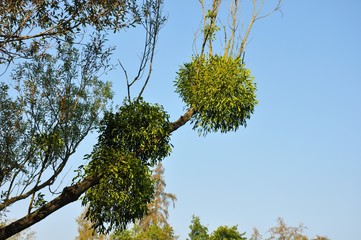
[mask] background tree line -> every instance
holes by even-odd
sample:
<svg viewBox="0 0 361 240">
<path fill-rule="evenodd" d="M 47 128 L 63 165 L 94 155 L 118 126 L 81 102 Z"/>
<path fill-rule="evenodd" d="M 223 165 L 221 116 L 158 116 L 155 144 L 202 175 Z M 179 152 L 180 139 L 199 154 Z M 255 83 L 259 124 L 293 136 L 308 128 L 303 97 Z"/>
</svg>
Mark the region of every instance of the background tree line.
<svg viewBox="0 0 361 240">
<path fill-rule="evenodd" d="M 76 240 L 87 240 L 91 239 L 96 240 L 172 240 L 179 239 L 174 230 L 167 220 L 169 215 L 168 212 L 169 204 L 172 203 L 175 208 L 176 195 L 165 191 L 166 185 L 164 177 L 164 169 L 161 163 L 157 163 L 152 178 L 155 182 L 155 196 L 151 203 L 148 204 L 148 213 L 144 217 L 133 224 L 130 229 L 122 231 L 116 231 L 110 234 L 106 235 L 96 233 L 92 227 L 92 222 L 85 218 L 86 210 L 77 218 L 78 228 L 78 235 Z M 200 217 L 193 215 L 191 221 L 189 228 L 188 240 L 194 240 L 270 240 L 274 239 L 281 240 L 329 240 L 329 238 L 322 236 L 318 236 L 311 238 L 304 234 L 305 227 L 302 223 L 295 227 L 287 225 L 282 218 L 278 218 L 276 226 L 272 227 L 266 232 L 267 237 L 262 236 L 257 228 L 254 228 L 250 238 L 245 237 L 246 232 L 239 232 L 237 225 L 233 226 L 220 226 L 210 234 L 207 227 L 200 222 Z"/>
</svg>

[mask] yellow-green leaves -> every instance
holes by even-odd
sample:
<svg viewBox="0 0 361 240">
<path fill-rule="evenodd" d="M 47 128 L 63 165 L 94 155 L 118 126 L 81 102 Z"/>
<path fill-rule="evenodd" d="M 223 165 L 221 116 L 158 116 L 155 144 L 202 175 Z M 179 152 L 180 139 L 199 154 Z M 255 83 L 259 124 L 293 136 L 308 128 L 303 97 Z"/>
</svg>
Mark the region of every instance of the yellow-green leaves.
<svg viewBox="0 0 361 240">
<path fill-rule="evenodd" d="M 86 216 L 94 225 L 93 227 L 100 233 L 109 233 L 112 229 L 124 230 L 128 223 L 140 218 L 147 212 L 147 204 L 152 200 L 154 191 L 153 182 L 151 178 L 151 172 L 147 166 L 143 164 L 141 160 L 131 155 L 123 155 L 121 152 L 114 149 L 101 149 L 102 153 L 96 156 L 91 164 L 92 170 L 103 173 L 100 183 L 86 192 L 83 201 L 83 205 L 89 206 Z M 99 160 L 99 164 L 95 163 Z"/>
<path fill-rule="evenodd" d="M 152 200 L 154 192 L 153 180 L 151 178 L 151 172 L 148 166 L 152 166 L 157 162 L 168 156 L 171 150 L 170 139 L 170 124 L 168 119 L 168 115 L 161 106 L 150 104 L 141 99 L 131 102 L 127 101 L 120 107 L 117 113 L 106 113 L 100 125 L 100 135 L 98 139 L 98 143 L 91 154 L 86 157 L 91 161 L 85 170 L 85 175 L 93 175 L 102 177 L 98 185 L 87 191 L 83 199 L 83 204 L 89 206 L 86 217 L 94 223 L 97 231 L 104 233 L 114 229 L 124 229 L 127 224 L 143 216 L 147 210 L 147 204 Z"/>
<path fill-rule="evenodd" d="M 246 126 L 246 119 L 249 119 L 257 102 L 255 93 L 256 89 L 256 85 L 249 69 L 246 68 L 241 59 L 228 56 L 202 56 L 195 56 L 190 63 L 186 63 L 180 68 L 175 84 L 176 90 L 188 107 L 192 107 L 196 109 L 196 113 L 192 120 L 193 128 L 204 134 L 214 131 L 228 132 L 237 130 L 242 125 Z"/>
</svg>

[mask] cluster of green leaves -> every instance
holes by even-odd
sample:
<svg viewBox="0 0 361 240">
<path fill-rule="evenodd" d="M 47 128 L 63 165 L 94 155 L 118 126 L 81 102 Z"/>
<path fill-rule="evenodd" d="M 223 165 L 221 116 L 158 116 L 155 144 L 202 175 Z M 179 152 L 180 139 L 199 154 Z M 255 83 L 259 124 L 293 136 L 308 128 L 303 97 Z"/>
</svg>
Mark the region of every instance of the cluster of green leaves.
<svg viewBox="0 0 361 240">
<path fill-rule="evenodd" d="M 210 240 L 248 240 L 246 239 L 248 238 L 244 237 L 245 233 L 240 233 L 237 228 L 237 226 L 227 227 L 229 226 L 220 226 L 214 231 L 210 237 Z"/>
<path fill-rule="evenodd" d="M 148 167 L 142 163 L 140 159 L 130 155 L 125 155 L 115 149 L 100 148 L 93 156 L 89 167 L 88 172 L 102 174 L 99 184 L 88 190 L 84 195 L 82 203 L 89 206 L 86 217 L 89 220 L 94 224 L 93 228 L 98 232 L 103 234 L 108 233 L 114 229 L 125 229 L 127 224 L 143 216 L 147 211 L 147 205 L 153 197 L 154 192 L 153 183 L 151 179 L 151 173 Z"/>
<path fill-rule="evenodd" d="M 208 228 L 201 224 L 199 217 L 193 215 L 191 223 L 189 236 L 189 240 L 248 240 L 245 236 L 246 233 L 240 233 L 237 228 L 237 225 L 232 227 L 224 226 L 220 226 L 210 234 L 208 234 Z M 254 232 L 249 240 L 286 240 L 329 240 L 329 238 L 322 236 L 317 236 L 314 238 L 310 238 L 304 235 L 302 231 L 306 228 L 301 224 L 297 227 L 288 226 L 283 220 L 282 218 L 278 218 L 276 226 L 271 228 L 267 231 L 270 237 L 264 238 L 255 227 Z"/>
<path fill-rule="evenodd" d="M 90 42 L 84 46 L 83 51 L 79 50 L 71 44 L 61 44 L 57 46 L 57 51 L 55 56 L 47 54 L 37 56 L 33 59 L 19 63 L 11 74 L 12 84 L 0 83 L 0 153 L 4 160 L 0 164 L 0 187 L 9 182 L 8 189 L 4 188 L 1 194 L 1 200 L 6 201 L 10 199 L 15 192 L 23 193 L 21 197 L 25 198 L 31 194 L 31 189 L 40 183 L 39 190 L 47 185 L 51 185 L 62 170 L 70 157 L 76 150 L 79 144 L 89 132 L 95 128 L 99 123 L 101 112 L 107 109 L 107 103 L 112 97 L 111 84 L 100 80 L 97 75 L 109 69 L 108 61 L 111 54 L 111 49 L 104 49 L 104 38 L 99 35 L 94 35 Z M 42 174 L 49 167 L 54 176 L 43 176 Z"/>
<path fill-rule="evenodd" d="M 16 144 L 22 139 L 23 132 L 24 133 L 26 129 L 22 126 L 21 107 L 19 102 L 13 101 L 10 97 L 8 91 L 9 87 L 3 83 L 0 83 L 0 149 L 0 153 L 1 157 L 0 166 L 0 187 L 4 184 L 1 184 L 11 178 L 11 172 L 15 169 L 19 168 L 19 164 L 20 165 L 16 159 L 16 155 L 20 149 L 23 147 Z"/>
<path fill-rule="evenodd" d="M 148 227 L 148 228 L 144 230 L 140 230 L 138 226 L 134 225 L 133 229 L 123 231 L 119 231 L 112 234 L 109 239 L 112 240 L 146 240 L 150 239 L 155 240 L 174 240 L 178 238 L 179 237 L 175 236 L 173 228 L 170 226 L 166 226 L 160 227 L 156 225 L 152 225 Z"/>
<path fill-rule="evenodd" d="M 207 227 L 202 225 L 198 216 L 193 215 L 192 217 L 191 224 L 189 227 L 190 229 L 189 236 L 190 240 L 205 240 L 209 238 L 208 229 Z"/>
<path fill-rule="evenodd" d="M 111 113 L 106 114 L 101 124 L 100 129 L 101 133 L 98 140 L 98 145 L 100 145 L 121 150 L 125 154 L 134 154 L 134 156 L 142 160 L 143 162 L 152 166 L 159 160 L 161 160 L 170 154 L 171 149 L 170 136 L 171 125 L 169 121 L 169 115 L 164 111 L 163 107 L 157 104 L 153 105 L 144 101 L 141 97 L 135 101 L 131 101 L 125 100 L 123 104 L 115 114 Z"/>
<path fill-rule="evenodd" d="M 114 229 L 125 229 L 128 223 L 140 218 L 147 212 L 147 204 L 153 199 L 154 193 L 154 182 L 151 177 L 151 171 L 149 167 L 169 155 L 171 150 L 170 139 L 170 126 L 168 114 L 158 105 L 152 105 L 140 99 L 136 101 L 125 101 L 117 113 L 106 113 L 100 125 L 100 133 L 97 144 L 91 154 L 87 156 L 90 161 L 84 172 L 88 175 L 97 176 L 101 177 L 99 184 L 87 191 L 83 199 L 83 204 L 89 206 L 87 214 L 87 218 L 93 223 L 96 230 L 101 233 L 107 233 Z"/>
<path fill-rule="evenodd" d="M 216 37 L 215 33 L 220 30 L 220 27 L 216 25 L 215 20 L 216 22 L 217 12 L 216 10 L 208 10 L 206 15 L 205 18 L 206 23 L 203 30 L 202 30 L 208 40 L 209 40 L 209 45 L 211 49 L 212 47 L 212 40 L 213 42 L 216 38 Z"/>
<path fill-rule="evenodd" d="M 173 228 L 170 226 L 168 226 L 160 227 L 156 225 L 152 225 L 144 231 L 140 232 L 134 239 L 135 240 L 151 239 L 166 240 L 172 240 L 177 239 L 177 238 L 174 233 Z"/>
<path fill-rule="evenodd" d="M 192 119 L 193 128 L 204 134 L 214 131 L 220 131 L 223 133 L 230 131 L 235 131 L 242 125 L 246 126 L 246 121 L 254 111 L 255 106 L 258 102 L 256 98 L 256 85 L 249 69 L 247 69 L 241 59 L 228 56 L 205 56 L 201 55 L 193 58 L 191 62 L 183 65 L 177 73 L 177 78 L 175 82 L 176 90 L 188 107 L 193 107 L 196 111 Z"/>
<path fill-rule="evenodd" d="M 70 42 L 86 28 L 91 26 L 98 31 L 103 31 L 110 30 L 117 31 L 122 28 L 130 26 L 139 23 L 141 16 L 136 0 L 67 0 L 38 1 L 28 0 L 9 0 L 5 1 L 0 1 L 0 19 L 2 24 L 0 26 L 0 63 L 9 62 L 13 59 L 19 57 L 31 57 L 35 54 L 40 53 L 46 50 L 50 44 L 51 40 Z"/>
<path fill-rule="evenodd" d="M 202 225 L 198 216 L 193 215 L 192 218 L 191 225 L 189 226 L 190 230 L 189 236 L 189 240 L 248 240 L 246 239 L 248 238 L 244 237 L 245 233 L 240 233 L 237 228 L 237 226 L 227 227 L 229 226 L 221 226 L 219 227 L 209 235 L 208 233 L 208 229 L 207 227 Z"/>
</svg>

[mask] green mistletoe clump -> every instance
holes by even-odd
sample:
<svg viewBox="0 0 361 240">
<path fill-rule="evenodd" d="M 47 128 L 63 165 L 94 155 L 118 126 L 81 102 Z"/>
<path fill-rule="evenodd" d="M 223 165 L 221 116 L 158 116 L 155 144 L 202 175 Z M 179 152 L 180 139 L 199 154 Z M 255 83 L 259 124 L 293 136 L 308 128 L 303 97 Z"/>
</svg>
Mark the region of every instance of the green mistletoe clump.
<svg viewBox="0 0 361 240">
<path fill-rule="evenodd" d="M 183 65 L 177 73 L 177 78 L 175 82 L 176 90 L 188 107 L 194 108 L 196 112 L 192 118 L 193 128 L 204 134 L 219 131 L 223 133 L 230 131 L 236 131 L 241 125 L 246 126 L 246 121 L 254 111 L 255 106 L 258 102 L 256 98 L 256 85 L 249 69 L 247 69 L 241 59 L 228 56 L 211 55 L 207 56 L 200 55 L 193 58 L 191 62 Z"/>
<path fill-rule="evenodd" d="M 83 205 L 89 206 L 86 216 L 94 225 L 93 227 L 100 233 L 107 233 L 112 230 L 122 230 L 126 228 L 127 224 L 141 218 L 147 211 L 147 204 L 153 199 L 154 193 L 154 183 L 151 177 L 151 171 L 150 167 L 170 154 L 171 149 L 170 138 L 170 124 L 168 115 L 160 105 L 153 105 L 142 100 L 141 98 L 135 101 L 126 101 L 119 109 L 116 113 L 106 113 L 101 123 L 97 145 L 94 148 L 92 153 L 86 156 L 89 161 L 88 165 L 85 169 L 85 174 L 91 176 L 99 176 L 99 184 L 93 187 L 86 192 L 83 198 Z"/>
</svg>

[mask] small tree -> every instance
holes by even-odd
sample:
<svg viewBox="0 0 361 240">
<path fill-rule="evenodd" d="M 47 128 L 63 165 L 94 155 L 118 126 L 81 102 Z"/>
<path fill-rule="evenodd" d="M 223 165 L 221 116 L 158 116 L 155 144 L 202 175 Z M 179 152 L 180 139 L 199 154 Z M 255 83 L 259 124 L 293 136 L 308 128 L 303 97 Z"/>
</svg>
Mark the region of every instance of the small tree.
<svg viewBox="0 0 361 240">
<path fill-rule="evenodd" d="M 284 240 L 307 240 L 307 238 L 303 233 L 306 227 L 302 224 L 300 224 L 296 227 L 288 226 L 287 225 L 282 218 L 278 218 L 277 220 L 277 224 L 276 226 L 269 229 L 270 237 L 266 239 L 269 240 L 275 239 Z"/>
<path fill-rule="evenodd" d="M 146 240 L 150 239 L 159 240 L 174 240 L 178 238 L 179 237 L 175 236 L 174 232 L 172 227 L 168 225 L 163 227 L 162 228 L 156 225 L 151 225 L 144 231 L 139 232 L 135 237 L 134 240 Z"/>
<path fill-rule="evenodd" d="M 168 207 L 171 202 L 175 207 L 176 196 L 174 194 L 165 192 L 166 183 L 164 179 L 164 169 L 163 164 L 159 162 L 156 166 L 153 173 L 152 178 L 154 182 L 154 189 L 155 191 L 153 200 L 148 204 L 148 212 L 139 222 L 140 227 L 143 231 L 150 227 L 154 225 L 163 228 L 161 227 L 170 226 L 167 220 L 169 216 Z"/>
<path fill-rule="evenodd" d="M 189 236 L 189 240 L 208 240 L 209 238 L 208 232 L 208 228 L 205 226 L 201 224 L 200 219 L 198 216 L 193 215 L 192 217 L 191 224 L 189 227 L 190 231 L 188 235 Z"/>
<path fill-rule="evenodd" d="M 78 235 L 76 238 L 76 240 L 105 240 L 106 238 L 106 236 L 101 234 L 98 234 L 94 229 L 91 222 L 85 218 L 86 213 L 86 209 L 84 209 L 84 210 L 81 214 L 76 220 L 76 221 L 78 225 Z"/>
<path fill-rule="evenodd" d="M 314 238 L 310 238 L 305 235 L 303 233 L 306 228 L 303 224 L 299 224 L 297 227 L 289 226 L 287 225 L 283 219 L 279 217 L 277 220 L 277 225 L 273 227 L 270 228 L 267 233 L 270 235 L 264 240 L 319 240 L 328 240 L 328 238 L 323 236 L 317 236 Z M 251 238 L 253 240 L 262 240 L 263 238 L 262 236 L 256 228 L 255 227 Z"/>
<path fill-rule="evenodd" d="M 220 226 L 212 233 L 209 239 L 212 240 L 246 240 L 248 239 L 244 237 L 245 233 L 242 233 L 242 234 L 237 230 L 237 226 L 228 227 L 226 226 Z"/>
</svg>

